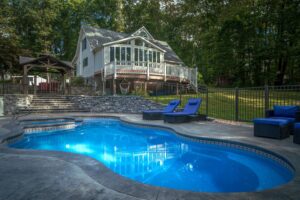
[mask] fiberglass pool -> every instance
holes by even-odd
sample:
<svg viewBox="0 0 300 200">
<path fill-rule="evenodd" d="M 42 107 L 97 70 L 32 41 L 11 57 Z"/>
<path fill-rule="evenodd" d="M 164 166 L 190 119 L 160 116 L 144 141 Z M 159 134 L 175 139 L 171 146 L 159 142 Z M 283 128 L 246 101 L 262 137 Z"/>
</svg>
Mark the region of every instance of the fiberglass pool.
<svg viewBox="0 0 300 200">
<path fill-rule="evenodd" d="M 83 124 L 73 129 L 38 132 L 26 135 L 20 140 L 9 145 L 14 148 L 64 151 L 86 155 L 91 157 L 99 161 L 116 173 L 120 175 L 145 184 L 173 189 L 184 190 L 199 192 L 242 192 L 259 191 L 276 187 L 288 182 L 294 177 L 294 172 L 289 165 L 272 158 L 272 156 L 268 156 L 239 148 L 235 148 L 224 145 L 199 142 L 188 139 L 177 135 L 170 131 L 156 128 L 143 127 L 127 124 L 115 119 L 100 118 L 96 119 L 85 119 Z"/>
</svg>

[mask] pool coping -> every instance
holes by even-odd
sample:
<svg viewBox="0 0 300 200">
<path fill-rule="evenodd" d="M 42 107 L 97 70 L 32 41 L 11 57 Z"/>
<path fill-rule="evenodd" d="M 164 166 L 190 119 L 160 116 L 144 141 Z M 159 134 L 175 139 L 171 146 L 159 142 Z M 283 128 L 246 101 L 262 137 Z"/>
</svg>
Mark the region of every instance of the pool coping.
<svg viewBox="0 0 300 200">
<path fill-rule="evenodd" d="M 7 140 L 13 140 L 22 137 L 24 132 L 22 128 L 15 125 L 16 121 L 10 121 L 10 123 L 3 125 L 11 132 L 4 137 L 0 138 L 0 148 L 1 152 L 14 154 L 39 155 L 58 158 L 78 166 L 88 175 L 103 186 L 124 194 L 134 197 L 144 199 L 217 199 L 242 199 L 246 198 L 251 199 L 265 199 L 269 198 L 274 199 L 298 199 L 300 195 L 299 187 L 300 185 L 300 162 L 294 162 L 294 160 L 299 160 L 299 157 L 290 152 L 283 151 L 280 147 L 276 151 L 270 150 L 289 161 L 295 169 L 295 176 L 293 180 L 286 184 L 272 189 L 255 192 L 223 193 L 193 192 L 189 191 L 177 190 L 153 186 L 143 184 L 122 176 L 118 175 L 98 161 L 97 161 L 97 167 L 92 167 L 87 163 L 96 161 L 94 159 L 86 156 L 71 153 L 54 151 L 30 150 L 23 150 L 8 148 L 6 145 Z M 188 133 L 183 130 L 179 130 L 172 128 L 172 124 L 168 124 L 160 125 L 154 124 L 149 121 L 137 122 L 127 118 L 127 117 L 110 114 L 101 115 L 97 114 L 91 115 L 80 114 L 73 117 L 78 118 L 83 117 L 87 118 L 98 117 L 116 118 L 123 122 L 143 126 L 161 128 L 170 130 L 176 134 L 186 137 L 197 139 L 207 139 L 216 140 L 224 142 L 236 143 L 244 145 L 248 145 L 257 147 L 271 151 L 262 146 L 262 147 L 255 143 L 254 144 L 242 142 L 232 141 L 224 139 L 210 138 Z"/>
</svg>

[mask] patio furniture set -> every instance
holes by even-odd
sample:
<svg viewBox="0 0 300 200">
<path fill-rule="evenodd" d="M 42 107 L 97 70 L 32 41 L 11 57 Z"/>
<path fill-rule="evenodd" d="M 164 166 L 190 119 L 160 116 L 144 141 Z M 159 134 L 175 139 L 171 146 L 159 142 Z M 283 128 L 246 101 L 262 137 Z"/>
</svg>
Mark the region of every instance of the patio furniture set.
<svg viewBox="0 0 300 200">
<path fill-rule="evenodd" d="M 298 106 L 283 106 L 275 105 L 273 109 L 271 110 L 267 110 L 266 113 L 266 117 L 264 118 L 257 118 L 253 120 L 254 124 L 254 136 L 263 137 L 273 138 L 278 139 L 283 139 L 289 137 L 290 135 L 294 135 L 293 140 L 294 143 L 300 144 L 300 107 Z"/>
<path fill-rule="evenodd" d="M 289 137 L 290 135 L 294 135 L 293 142 L 300 145 L 300 106 L 283 106 L 275 105 L 272 110 L 266 110 L 266 118 L 257 118 L 253 120 L 254 126 L 254 136 L 263 137 L 273 138 L 278 139 L 283 139 Z M 200 98 L 190 98 L 182 111 L 176 108 L 180 105 L 180 100 L 174 100 L 170 101 L 168 105 L 162 110 L 149 110 L 143 112 L 143 120 L 164 120 L 164 122 L 173 123 L 180 123 L 187 122 L 199 119 L 198 109 L 201 105 L 202 99 Z"/>
</svg>

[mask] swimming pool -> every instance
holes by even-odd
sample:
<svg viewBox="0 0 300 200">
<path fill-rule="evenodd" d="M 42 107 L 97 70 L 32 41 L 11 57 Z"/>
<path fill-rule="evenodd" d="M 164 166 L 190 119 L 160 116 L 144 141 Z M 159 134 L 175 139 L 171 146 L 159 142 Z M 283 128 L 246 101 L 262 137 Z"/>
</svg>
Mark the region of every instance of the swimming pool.
<svg viewBox="0 0 300 200">
<path fill-rule="evenodd" d="M 289 167 L 274 159 L 253 152 L 217 144 L 195 142 L 183 137 L 179 137 L 170 131 L 156 128 L 148 128 L 127 124 L 115 119 L 85 119 L 82 125 L 72 129 L 40 132 L 24 136 L 24 138 L 10 145 L 10 147 L 26 149 L 32 149 L 53 150 L 77 153 L 89 156 L 99 161 L 118 174 L 139 182 L 150 185 L 175 189 L 202 192 L 242 192 L 259 191 L 276 187 L 290 181 L 293 177 L 294 173 Z"/>
</svg>

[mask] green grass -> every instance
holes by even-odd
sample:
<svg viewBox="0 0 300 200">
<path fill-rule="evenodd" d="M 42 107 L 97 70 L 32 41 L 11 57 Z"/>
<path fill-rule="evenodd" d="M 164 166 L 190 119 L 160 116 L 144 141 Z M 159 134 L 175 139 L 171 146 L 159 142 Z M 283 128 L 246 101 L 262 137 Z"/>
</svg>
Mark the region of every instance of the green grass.
<svg viewBox="0 0 300 200">
<path fill-rule="evenodd" d="M 235 102 L 235 89 L 210 89 L 208 95 L 208 116 L 221 119 L 231 120 L 235 120 L 236 115 L 235 110 L 236 103 Z M 239 107 L 238 119 L 242 121 L 250 121 L 254 118 L 259 117 L 264 117 L 265 104 L 264 97 L 264 90 L 243 89 L 239 90 L 238 109 Z M 270 91 L 269 96 L 269 108 L 272 108 L 274 104 L 285 105 L 300 105 L 300 91 Z M 196 94 L 185 94 L 181 95 L 181 108 L 184 106 L 189 98 L 201 97 L 203 100 L 199 113 L 206 114 L 206 104 L 207 102 L 206 97 L 206 93 L 200 93 Z M 164 96 L 156 96 L 146 97 L 152 100 L 165 105 L 172 99 L 180 99 L 180 95 L 168 95 Z"/>
</svg>

